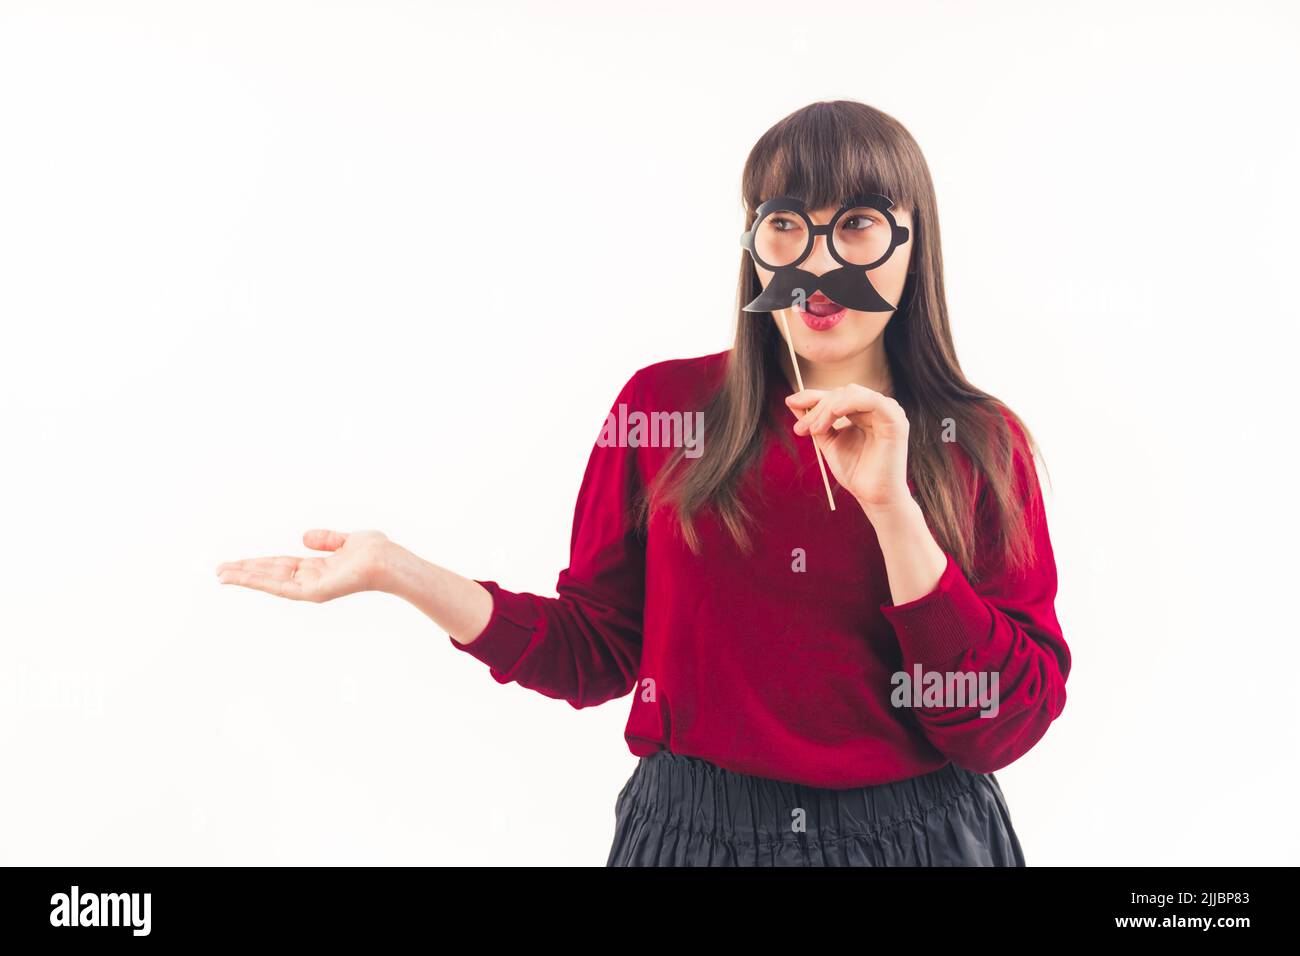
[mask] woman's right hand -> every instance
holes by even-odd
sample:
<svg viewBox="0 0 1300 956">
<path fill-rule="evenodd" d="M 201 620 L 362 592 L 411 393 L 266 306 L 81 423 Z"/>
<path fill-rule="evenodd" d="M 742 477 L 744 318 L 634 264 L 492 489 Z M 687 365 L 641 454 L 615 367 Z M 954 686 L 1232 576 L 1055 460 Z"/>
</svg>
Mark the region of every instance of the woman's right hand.
<svg viewBox="0 0 1300 956">
<path fill-rule="evenodd" d="M 286 556 L 254 558 L 222 563 L 216 569 L 221 584 L 235 584 L 291 599 L 319 603 L 356 592 L 376 589 L 376 580 L 382 568 L 383 557 L 393 545 L 388 536 L 374 529 L 348 533 L 314 528 L 303 534 L 303 542 L 306 547 L 331 553 L 322 557 L 313 556 L 303 557 Z"/>
</svg>

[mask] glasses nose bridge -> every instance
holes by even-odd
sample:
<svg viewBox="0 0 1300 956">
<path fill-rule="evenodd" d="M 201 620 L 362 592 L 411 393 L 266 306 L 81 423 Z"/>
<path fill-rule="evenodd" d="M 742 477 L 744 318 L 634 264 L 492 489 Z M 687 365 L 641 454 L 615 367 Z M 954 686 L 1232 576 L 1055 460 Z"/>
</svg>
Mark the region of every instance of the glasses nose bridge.
<svg viewBox="0 0 1300 956">
<path fill-rule="evenodd" d="M 822 240 L 820 245 L 827 258 L 832 259 L 831 250 L 833 223 L 820 224 L 812 224 L 809 233 L 811 242 L 805 261 L 815 258 L 818 253 L 818 238 Z"/>
</svg>

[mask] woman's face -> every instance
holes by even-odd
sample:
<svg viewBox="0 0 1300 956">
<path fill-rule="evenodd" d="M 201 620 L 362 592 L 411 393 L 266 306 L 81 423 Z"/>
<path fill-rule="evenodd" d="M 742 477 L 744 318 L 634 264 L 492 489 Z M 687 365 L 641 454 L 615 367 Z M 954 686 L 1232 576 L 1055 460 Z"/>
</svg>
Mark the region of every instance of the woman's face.
<svg viewBox="0 0 1300 956">
<path fill-rule="evenodd" d="M 835 307 L 826 303 L 826 294 L 818 292 L 808 297 L 803 307 L 797 306 L 784 310 L 796 353 L 811 362 L 839 363 L 848 361 L 873 346 L 880 338 L 894 311 L 872 312 L 843 308 L 836 313 L 825 316 L 816 314 Z M 872 287 L 888 302 L 896 305 L 900 302 L 907 276 L 913 243 L 910 239 L 894 249 L 885 263 L 865 273 Z M 825 236 L 817 236 L 812 251 L 798 268 L 820 275 L 843 267 L 829 254 Z M 807 213 L 813 223 L 818 225 L 828 223 L 838 207 L 826 207 Z M 905 227 L 914 235 L 910 211 L 902 208 L 891 210 L 898 225 Z M 765 289 L 774 274 L 755 263 L 760 282 Z M 836 228 L 876 228 L 875 224 L 863 223 L 848 224 L 843 221 Z M 781 333 L 780 312 L 773 311 L 772 317 Z M 880 226 L 887 229 L 888 225 L 881 221 Z"/>
</svg>

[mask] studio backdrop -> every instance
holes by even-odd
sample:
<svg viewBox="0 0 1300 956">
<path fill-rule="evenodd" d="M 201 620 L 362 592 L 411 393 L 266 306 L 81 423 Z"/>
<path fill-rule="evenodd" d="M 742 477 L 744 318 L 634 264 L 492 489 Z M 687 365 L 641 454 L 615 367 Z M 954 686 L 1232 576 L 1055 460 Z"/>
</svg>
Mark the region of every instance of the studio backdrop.
<svg viewBox="0 0 1300 956">
<path fill-rule="evenodd" d="M 257 556 L 306 555 L 304 531 L 376 529 L 429 562 L 518 591 L 555 595 L 588 457 L 623 383 L 652 363 L 731 348 L 745 223 L 739 175 L 753 143 L 780 118 L 815 101 L 858 100 L 897 118 L 918 141 L 935 182 L 952 337 L 965 376 L 1015 409 L 1036 437 L 1060 587 L 1055 607 L 1073 658 L 1064 710 L 1030 752 L 996 772 L 1030 864 L 1275 864 L 1294 860 L 1300 838 L 1276 816 L 1295 791 L 1294 454 L 1291 390 L 1299 340 L 1292 282 L 1297 255 L 1296 8 L 1284 3 L 826 3 L 799 9 L 787 3 L 31 2 L 0 0 L 0 409 L 4 516 L 0 570 L 0 864 L 604 864 L 615 823 L 615 799 L 637 762 L 624 740 L 630 696 L 582 709 L 494 678 L 410 602 L 372 591 L 316 605 L 217 583 L 218 563 Z"/>
</svg>

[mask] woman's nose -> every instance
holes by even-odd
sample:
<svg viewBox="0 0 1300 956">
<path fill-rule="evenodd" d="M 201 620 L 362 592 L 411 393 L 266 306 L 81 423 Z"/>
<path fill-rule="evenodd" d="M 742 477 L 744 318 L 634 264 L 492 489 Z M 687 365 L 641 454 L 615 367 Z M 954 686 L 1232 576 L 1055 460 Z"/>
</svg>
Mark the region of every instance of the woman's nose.
<svg viewBox="0 0 1300 956">
<path fill-rule="evenodd" d="M 814 238 L 813 247 L 805 261 L 801 263 L 800 268 L 820 275 L 828 271 L 839 268 L 839 264 L 831 255 L 828 245 L 828 235 L 819 235 Z"/>
</svg>

